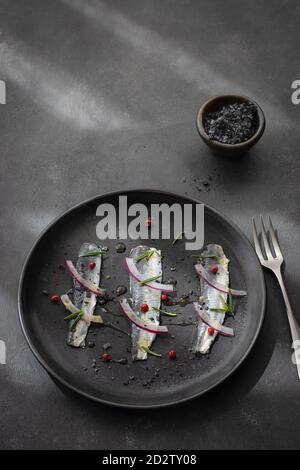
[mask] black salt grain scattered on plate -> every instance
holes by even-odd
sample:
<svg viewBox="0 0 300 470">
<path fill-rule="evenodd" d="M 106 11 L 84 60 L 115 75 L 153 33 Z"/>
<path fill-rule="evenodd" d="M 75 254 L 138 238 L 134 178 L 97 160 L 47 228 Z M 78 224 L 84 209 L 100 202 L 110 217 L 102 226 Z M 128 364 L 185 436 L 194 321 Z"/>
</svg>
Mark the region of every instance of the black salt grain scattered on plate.
<svg viewBox="0 0 300 470">
<path fill-rule="evenodd" d="M 118 286 L 116 289 L 116 295 L 118 296 L 123 295 L 127 292 L 127 288 L 124 286 Z"/>
<path fill-rule="evenodd" d="M 207 114 L 204 120 L 204 127 L 205 131 L 211 140 L 214 140 L 226 144 L 238 144 L 248 140 L 255 134 L 257 127 L 257 109 L 255 105 L 251 103 L 240 103 L 236 102 L 234 103 L 221 105 L 218 109 Z"/>
<path fill-rule="evenodd" d="M 120 364 L 122 365 L 126 365 L 128 361 L 127 358 L 121 358 L 115 361 L 115 362 Z"/>
<path fill-rule="evenodd" d="M 115 249 L 117 253 L 124 253 L 126 250 L 126 245 L 124 243 L 120 242 L 116 244 Z"/>
</svg>

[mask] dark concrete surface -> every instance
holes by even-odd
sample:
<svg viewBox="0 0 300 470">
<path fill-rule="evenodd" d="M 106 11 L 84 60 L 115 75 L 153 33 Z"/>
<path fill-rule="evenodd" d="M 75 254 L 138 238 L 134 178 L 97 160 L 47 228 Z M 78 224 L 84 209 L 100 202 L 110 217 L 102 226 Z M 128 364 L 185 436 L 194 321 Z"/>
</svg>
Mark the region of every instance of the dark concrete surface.
<svg viewBox="0 0 300 470">
<path fill-rule="evenodd" d="M 53 0 L 49 2 L 0 0 L 0 77 L 7 83 L 7 105 L 0 105 L 1 251 L 0 338 L 7 344 L 7 364 L 0 366 L 0 448 L 68 449 L 135 449 L 298 448 L 300 443 L 300 383 L 291 361 L 290 338 L 283 302 L 274 278 L 267 272 L 268 310 L 260 337 L 248 360 L 228 382 L 202 398 L 172 409 L 146 412 L 120 410 L 94 404 L 63 391 L 54 384 L 30 352 L 19 326 L 17 308 L 17 290 L 19 274 L 26 254 L 41 230 L 59 213 L 88 197 L 112 190 L 136 187 L 162 188 L 196 196 L 227 214 L 251 237 L 250 219 L 261 212 L 271 214 L 278 229 L 286 260 L 285 278 L 295 312 L 300 322 L 300 253 L 299 134 L 300 108 L 291 104 L 291 82 L 299 77 L 299 35 L 300 3 L 295 1 L 185 0 L 100 0 Z M 198 105 L 213 94 L 240 91 L 258 100 L 266 114 L 267 128 L 263 140 L 239 162 L 214 157 L 197 136 L 194 120 Z M 196 178 L 213 176 L 211 191 L 198 193 Z"/>
</svg>

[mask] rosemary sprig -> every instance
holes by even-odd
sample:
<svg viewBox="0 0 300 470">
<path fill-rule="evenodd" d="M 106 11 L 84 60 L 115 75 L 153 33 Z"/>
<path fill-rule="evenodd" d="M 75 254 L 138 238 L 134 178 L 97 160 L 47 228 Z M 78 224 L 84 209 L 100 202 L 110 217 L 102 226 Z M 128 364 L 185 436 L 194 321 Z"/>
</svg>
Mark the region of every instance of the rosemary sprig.
<svg viewBox="0 0 300 470">
<path fill-rule="evenodd" d="M 126 335 L 130 337 L 132 335 L 126 331 L 117 326 L 111 322 L 107 321 L 106 321 L 102 323 L 104 324 L 102 325 L 109 327 Z"/>
<path fill-rule="evenodd" d="M 228 309 L 226 308 L 210 308 L 210 311 L 221 313 L 228 313 Z"/>
<path fill-rule="evenodd" d="M 78 322 L 79 322 L 83 315 L 83 312 L 79 312 L 72 325 L 71 330 L 74 331 L 74 329 L 75 329 Z"/>
<path fill-rule="evenodd" d="M 151 253 L 149 256 L 149 252 L 145 252 L 145 253 L 141 255 L 136 258 L 136 262 L 139 262 L 143 260 L 144 259 L 150 260 L 149 259 L 152 255 Z"/>
<path fill-rule="evenodd" d="M 155 253 L 159 256 L 161 257 L 161 256 L 158 252 L 157 250 L 153 249 L 151 250 L 147 250 L 144 254 L 140 255 L 136 258 L 136 262 L 138 262 L 144 259 L 145 259 L 149 260 L 151 256 Z"/>
<path fill-rule="evenodd" d="M 80 311 L 78 312 L 72 313 L 65 317 L 64 316 L 64 320 L 67 320 L 65 321 L 73 319 L 77 317 L 79 313 L 83 313 Z"/>
<path fill-rule="evenodd" d="M 146 346 L 141 346 L 140 348 L 142 351 L 147 353 L 153 356 L 158 357 L 162 357 L 162 355 L 153 351 L 149 350 L 151 349 Z"/>
<path fill-rule="evenodd" d="M 102 255 L 103 255 L 107 252 L 100 250 L 95 251 L 97 250 L 89 252 L 82 253 L 79 257 L 90 257 L 90 256 L 92 257 Z"/>
<path fill-rule="evenodd" d="M 220 299 L 223 305 L 223 308 L 210 308 L 211 311 L 216 312 L 223 313 L 229 315 L 234 316 L 234 308 L 233 304 L 232 295 L 230 290 L 229 288 L 228 295 L 228 300 L 226 303 L 221 295 L 220 298 Z"/>
<path fill-rule="evenodd" d="M 172 243 L 173 246 L 176 244 L 179 239 L 182 239 L 182 237 L 184 234 L 184 232 L 180 232 L 175 238 Z"/>
<path fill-rule="evenodd" d="M 165 310 L 159 308 L 153 307 L 152 309 L 156 311 L 162 313 L 160 314 L 172 317 L 176 317 L 177 315 L 177 313 L 173 312 L 169 312 Z"/>
<path fill-rule="evenodd" d="M 142 280 L 138 283 L 141 285 L 148 284 L 146 283 L 152 282 L 156 280 L 161 277 L 160 273 L 159 275 L 155 276 L 145 279 Z"/>
</svg>

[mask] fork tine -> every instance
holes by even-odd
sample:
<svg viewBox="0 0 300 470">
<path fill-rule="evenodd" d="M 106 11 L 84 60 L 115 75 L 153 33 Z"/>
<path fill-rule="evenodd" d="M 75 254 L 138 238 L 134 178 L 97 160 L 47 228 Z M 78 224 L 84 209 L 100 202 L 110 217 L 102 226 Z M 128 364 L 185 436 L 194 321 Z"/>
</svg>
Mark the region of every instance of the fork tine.
<svg viewBox="0 0 300 470">
<path fill-rule="evenodd" d="M 268 239 L 265 228 L 264 221 L 262 215 L 260 216 L 262 231 L 262 235 L 265 251 L 268 259 L 269 258 L 274 258 L 273 254 L 272 253 Z"/>
<path fill-rule="evenodd" d="M 262 252 L 261 249 L 258 237 L 256 225 L 255 219 L 253 216 L 252 220 L 253 232 L 253 236 L 255 248 L 257 255 L 260 260 L 261 264 L 264 260 L 264 257 Z"/>
<path fill-rule="evenodd" d="M 277 236 L 272 223 L 271 218 L 269 215 L 269 222 L 271 239 L 273 244 L 274 250 L 276 254 L 277 257 L 282 257 L 282 252 L 279 245 Z"/>
</svg>

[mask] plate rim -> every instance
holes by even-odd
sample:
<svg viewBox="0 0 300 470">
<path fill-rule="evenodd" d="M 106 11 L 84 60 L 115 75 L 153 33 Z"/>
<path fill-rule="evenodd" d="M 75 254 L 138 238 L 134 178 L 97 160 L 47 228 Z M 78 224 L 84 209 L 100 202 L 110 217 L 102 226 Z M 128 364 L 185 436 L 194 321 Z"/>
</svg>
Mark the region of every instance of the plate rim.
<svg viewBox="0 0 300 470">
<path fill-rule="evenodd" d="M 191 196 L 158 189 L 138 188 L 133 189 L 128 189 L 112 191 L 90 197 L 66 210 L 57 215 L 41 232 L 36 239 L 26 256 L 21 270 L 18 288 L 18 315 L 21 326 L 22 332 L 29 347 L 34 356 L 50 376 L 68 389 L 82 396 L 95 402 L 125 409 L 152 409 L 169 407 L 195 399 L 207 393 L 224 382 L 239 368 L 249 355 L 254 346 L 261 331 L 262 325 L 264 320 L 266 307 L 266 286 L 262 268 L 255 251 L 252 245 L 247 237 L 239 227 L 233 221 L 218 210 L 202 201 Z M 108 197 L 113 197 L 127 193 L 135 194 L 139 192 L 162 194 L 167 196 L 184 198 L 194 203 L 201 203 L 219 217 L 220 217 L 233 228 L 248 246 L 256 259 L 258 271 L 262 288 L 262 302 L 258 326 L 252 339 L 248 347 L 245 352 L 234 366 L 225 376 L 220 378 L 216 383 L 209 386 L 203 390 L 192 395 L 164 403 L 152 404 L 138 404 L 122 403 L 111 400 L 107 400 L 86 392 L 71 384 L 57 373 L 47 362 L 42 356 L 34 345 L 30 337 L 30 333 L 25 324 L 25 313 L 23 308 L 21 299 L 25 274 L 31 257 L 40 241 L 53 226 L 60 220 L 73 211 L 78 209 L 82 206 L 92 203 L 98 199 Z"/>
</svg>

